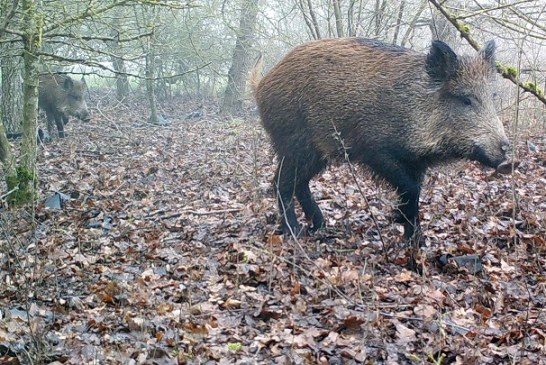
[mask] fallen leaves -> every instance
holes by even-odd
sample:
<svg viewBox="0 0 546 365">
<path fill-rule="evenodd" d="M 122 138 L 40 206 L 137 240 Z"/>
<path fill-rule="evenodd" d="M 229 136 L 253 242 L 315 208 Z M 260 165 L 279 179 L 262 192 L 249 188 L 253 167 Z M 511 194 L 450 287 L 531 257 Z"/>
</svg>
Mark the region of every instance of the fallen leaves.
<svg viewBox="0 0 546 365">
<path fill-rule="evenodd" d="M 400 226 L 389 222 L 393 193 L 359 170 L 356 184 L 348 168 L 336 165 L 312 181 L 311 188 L 328 221 L 328 228 L 297 240 L 279 233 L 273 189 L 274 164 L 268 141 L 255 117 L 228 120 L 207 112 L 208 118 L 189 122 L 178 117 L 183 104 L 170 111 L 171 127 L 140 127 L 131 122 L 139 118 L 140 109 L 112 112 L 118 123 L 115 130 L 106 123 L 70 124 L 72 138 L 47 145 L 41 156 L 42 196 L 58 191 L 72 197 L 56 210 L 39 205 L 33 215 L 23 211 L 3 212 L 2 230 L 0 260 L 0 363 L 16 364 L 39 338 L 50 363 L 166 364 L 247 363 L 314 364 L 373 363 L 381 364 L 442 363 L 465 364 L 544 364 L 546 343 L 546 239 L 546 173 L 544 151 L 530 155 L 513 175 L 514 188 L 506 177 L 488 177 L 470 164 L 462 175 L 444 168 L 431 171 L 423 189 L 421 217 L 427 240 L 423 250 L 428 269 L 423 277 L 400 266 L 408 261 L 400 237 Z M 445 256 L 450 270 L 436 265 L 437 257 Z M 372 207 L 363 204 L 362 190 Z M 377 232 L 372 213 L 381 231 Z"/>
</svg>

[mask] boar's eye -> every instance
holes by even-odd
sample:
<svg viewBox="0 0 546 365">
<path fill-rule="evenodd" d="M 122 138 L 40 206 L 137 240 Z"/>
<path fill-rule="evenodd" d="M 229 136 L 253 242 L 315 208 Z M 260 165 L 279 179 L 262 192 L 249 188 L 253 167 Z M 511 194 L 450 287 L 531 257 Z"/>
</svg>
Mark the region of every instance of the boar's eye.
<svg viewBox="0 0 546 365">
<path fill-rule="evenodd" d="M 472 105 L 472 102 L 470 98 L 468 97 L 462 97 L 461 99 L 464 105 L 468 106 Z"/>
</svg>

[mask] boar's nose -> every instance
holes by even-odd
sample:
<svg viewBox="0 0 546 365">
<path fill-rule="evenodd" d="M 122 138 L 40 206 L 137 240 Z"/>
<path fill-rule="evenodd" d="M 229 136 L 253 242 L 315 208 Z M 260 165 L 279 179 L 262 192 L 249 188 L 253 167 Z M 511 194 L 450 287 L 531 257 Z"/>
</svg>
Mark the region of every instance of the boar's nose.
<svg viewBox="0 0 546 365">
<path fill-rule="evenodd" d="M 512 152 L 511 146 L 508 140 L 503 140 L 505 141 L 501 142 L 501 149 L 505 157 L 506 156 L 510 156 Z"/>
<path fill-rule="evenodd" d="M 87 111 L 83 111 L 85 112 L 79 113 L 81 114 L 77 117 L 81 120 L 85 122 L 89 122 L 91 118 L 90 117 L 89 113 Z"/>
<path fill-rule="evenodd" d="M 496 171 L 499 173 L 506 174 L 511 173 L 511 171 L 519 166 L 520 161 L 514 159 L 512 155 L 512 150 L 510 145 L 508 141 L 502 142 L 501 149 L 505 159 L 497 166 Z"/>
</svg>

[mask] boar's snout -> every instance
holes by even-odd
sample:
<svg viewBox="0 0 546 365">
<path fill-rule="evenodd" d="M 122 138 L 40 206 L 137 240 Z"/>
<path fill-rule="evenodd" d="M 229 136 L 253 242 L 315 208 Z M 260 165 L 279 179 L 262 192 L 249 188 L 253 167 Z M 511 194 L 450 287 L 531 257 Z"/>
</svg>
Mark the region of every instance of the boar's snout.
<svg viewBox="0 0 546 365">
<path fill-rule="evenodd" d="M 76 117 L 82 121 L 87 122 L 89 122 L 91 119 L 89 112 L 86 110 L 81 111 L 83 112 L 77 113 Z"/>
<path fill-rule="evenodd" d="M 503 139 L 495 150 L 489 151 L 485 148 L 479 145 L 475 145 L 472 152 L 472 159 L 477 161 L 486 166 L 494 168 L 498 172 L 504 174 L 510 173 L 513 165 L 515 169 L 519 165 L 519 161 L 513 160 L 512 150 L 508 139 Z"/>
<path fill-rule="evenodd" d="M 503 174 L 508 174 L 510 173 L 519 166 L 520 162 L 513 157 L 512 150 L 507 140 L 506 143 L 501 146 L 501 149 L 504 153 L 504 160 L 499 163 L 496 168 L 496 172 Z"/>
</svg>

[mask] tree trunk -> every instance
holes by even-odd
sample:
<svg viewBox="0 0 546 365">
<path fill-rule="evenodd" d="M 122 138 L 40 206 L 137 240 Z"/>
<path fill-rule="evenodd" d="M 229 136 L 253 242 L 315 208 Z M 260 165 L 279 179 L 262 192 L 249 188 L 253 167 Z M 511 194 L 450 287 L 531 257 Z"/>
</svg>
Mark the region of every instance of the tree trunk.
<svg viewBox="0 0 546 365">
<path fill-rule="evenodd" d="M 406 2 L 405 0 L 401 0 L 398 13 L 397 18 L 394 36 L 393 37 L 393 44 L 397 44 L 401 26 L 402 24 L 402 20 L 404 12 L 404 10 Z"/>
<path fill-rule="evenodd" d="M 7 186 L 11 188 L 8 189 L 11 190 L 14 186 L 13 181 L 17 179 L 17 174 L 15 166 L 15 161 L 11 152 L 11 147 L 8 140 L 6 136 L 6 129 L 5 129 L 1 119 L 0 120 L 0 164 L 3 168 L 4 175 L 6 179 Z"/>
<path fill-rule="evenodd" d="M 336 27 L 337 37 L 344 37 L 343 20 L 342 14 L 341 13 L 341 9 L 340 0 L 333 0 L 333 5 L 335 21 Z"/>
<path fill-rule="evenodd" d="M 113 41 L 107 43 L 109 49 L 111 54 L 111 60 L 113 68 L 116 72 L 115 76 L 116 80 L 116 99 L 121 102 L 127 98 L 129 94 L 129 86 L 124 59 L 123 60 L 124 52 L 122 45 L 119 41 L 120 33 L 122 29 L 120 24 L 115 24 L 119 21 L 114 17 L 111 22 L 112 30 L 110 31 L 110 35 L 113 39 Z M 120 19 L 124 17 L 124 7 L 119 7 L 116 11 L 117 15 Z"/>
<path fill-rule="evenodd" d="M 383 26 L 383 22 L 385 18 L 385 12 L 387 4 L 387 0 L 376 0 L 375 4 L 374 13 L 374 29 L 375 37 L 380 37 Z"/>
<path fill-rule="evenodd" d="M 119 101 L 123 101 L 128 97 L 129 93 L 129 87 L 128 76 L 127 78 L 125 63 L 122 57 L 116 56 L 112 56 L 112 61 L 113 67 L 116 72 L 116 99 Z M 118 52 L 121 50 L 118 48 Z"/>
<path fill-rule="evenodd" d="M 354 12 L 355 4 L 356 0 L 351 0 L 349 3 L 348 7 L 347 18 L 348 30 L 347 32 L 350 37 L 356 36 L 356 32 L 355 19 L 354 20 L 355 14 L 355 10 Z"/>
<path fill-rule="evenodd" d="M 1 111 L 4 127 L 8 133 L 17 133 L 21 131 L 22 109 L 22 72 L 21 58 L 10 54 L 6 45 L 1 45 L 1 54 L 2 56 L 0 61 L 1 65 L 2 85 Z"/>
<path fill-rule="evenodd" d="M 311 0 L 306 0 L 306 4 L 303 4 L 303 0 L 300 0 L 300 8 L 301 10 L 307 25 L 310 30 L 312 35 L 314 39 L 320 39 L 322 38 L 317 18 L 311 2 Z M 305 5 L 309 12 L 309 18 L 305 11 Z"/>
<path fill-rule="evenodd" d="M 119 102 L 125 100 L 129 95 L 129 82 L 127 78 L 127 70 L 125 67 L 125 60 L 123 59 L 124 53 L 122 44 L 119 42 L 120 32 L 123 32 L 122 24 L 117 24 L 118 20 L 113 18 L 111 26 L 110 36 L 114 39 L 112 42 L 108 42 L 108 47 L 110 48 L 112 56 L 110 56 L 114 70 L 116 73 L 116 98 Z M 115 10 L 118 19 L 123 19 L 125 10 L 122 6 Z"/>
<path fill-rule="evenodd" d="M 22 23 L 25 30 L 23 38 L 24 48 L 23 59 L 24 63 L 23 80 L 23 109 L 21 155 L 20 164 L 17 168 L 17 176 L 12 179 L 8 178 L 7 183 L 9 191 L 16 190 L 8 196 L 8 201 L 13 205 L 20 205 L 33 202 L 37 198 L 36 188 L 38 181 L 36 165 L 37 147 L 36 139 L 37 123 L 38 95 L 38 75 L 36 51 L 38 50 L 41 44 L 41 23 L 38 18 L 36 4 L 36 0 L 22 0 L 22 10 L 23 16 Z"/>
<path fill-rule="evenodd" d="M 119 101 L 123 101 L 128 97 L 129 93 L 129 86 L 124 59 L 123 58 L 123 50 L 118 40 L 119 35 L 118 31 L 114 30 L 111 34 L 115 40 L 109 43 L 109 47 L 112 53 L 111 60 L 113 68 L 117 74 L 115 74 L 116 80 L 116 99 Z"/>
<path fill-rule="evenodd" d="M 0 46 L 1 54 L 2 94 L 0 109 L 0 114 L 3 118 L 0 118 L 0 161 L 3 166 L 4 175 L 9 186 L 15 186 L 17 177 L 15 162 L 11 153 L 11 147 L 5 133 L 17 133 L 21 131 L 22 109 L 22 87 L 20 58 L 9 53 L 9 49 L 4 45 Z"/>
<path fill-rule="evenodd" d="M 252 46 L 255 30 L 258 11 L 258 0 L 243 0 L 239 27 L 235 46 L 232 58 L 232 63 L 228 73 L 228 81 L 223 100 L 222 112 L 230 114 L 234 114 L 242 111 L 247 75 L 250 65 L 250 50 Z"/>
<path fill-rule="evenodd" d="M 147 48 L 146 61 L 146 69 L 145 73 L 146 77 L 146 90 L 149 103 L 150 111 L 150 123 L 155 124 L 159 123 L 157 112 L 157 108 L 155 86 L 155 81 L 154 77 L 155 73 L 155 53 L 153 41 L 153 34 L 148 40 Z"/>
</svg>

